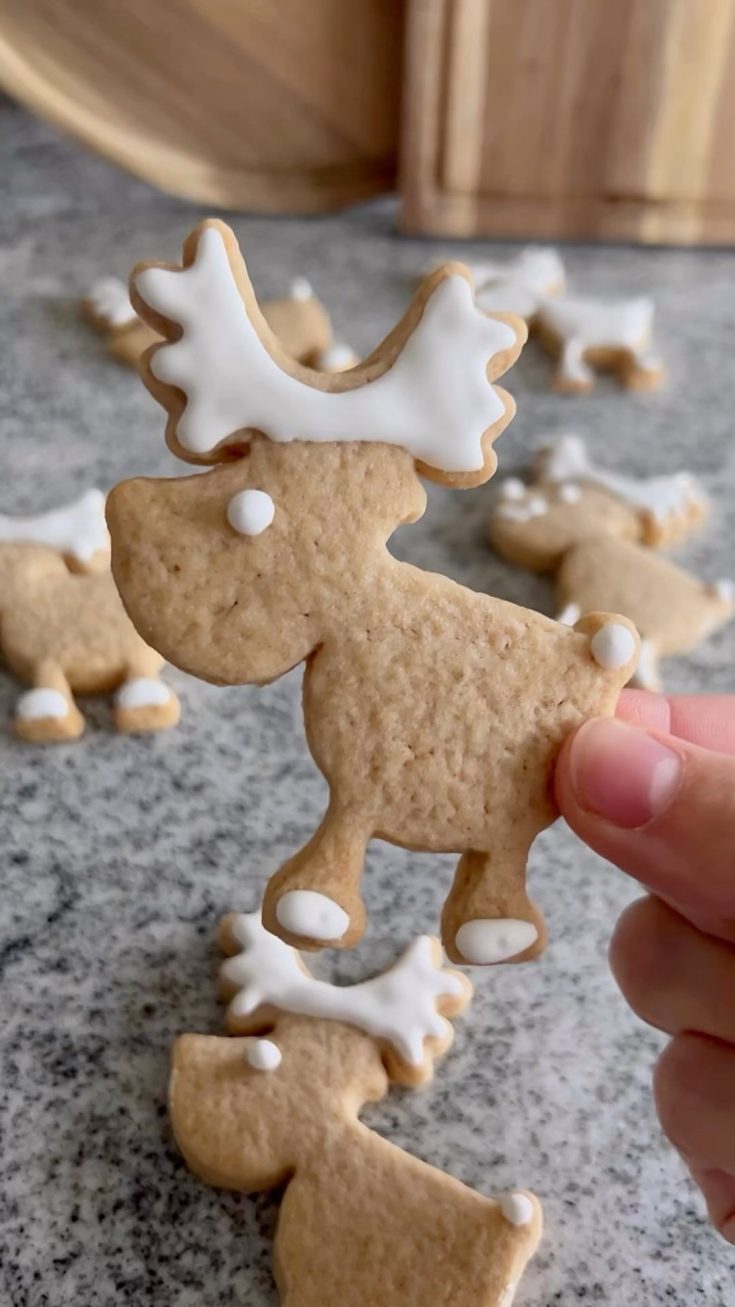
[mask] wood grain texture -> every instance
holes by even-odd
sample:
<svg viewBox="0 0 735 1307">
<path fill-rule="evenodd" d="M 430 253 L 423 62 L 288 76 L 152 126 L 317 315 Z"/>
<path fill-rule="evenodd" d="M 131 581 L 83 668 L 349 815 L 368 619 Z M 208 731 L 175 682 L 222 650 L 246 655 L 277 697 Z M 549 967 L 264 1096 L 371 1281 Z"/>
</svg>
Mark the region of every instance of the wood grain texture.
<svg viewBox="0 0 735 1307">
<path fill-rule="evenodd" d="M 317 210 L 340 205 L 392 187 L 396 171 L 403 13 L 402 0 L 269 0 L 55 0 L 0 0 L 0 84 L 11 94 L 108 157 L 161 188 L 210 204 L 268 210 Z"/>
<path fill-rule="evenodd" d="M 562 238 L 597 237 L 662 242 L 735 241 L 735 0 L 491 0 L 409 0 L 401 169 L 404 231 Z"/>
</svg>

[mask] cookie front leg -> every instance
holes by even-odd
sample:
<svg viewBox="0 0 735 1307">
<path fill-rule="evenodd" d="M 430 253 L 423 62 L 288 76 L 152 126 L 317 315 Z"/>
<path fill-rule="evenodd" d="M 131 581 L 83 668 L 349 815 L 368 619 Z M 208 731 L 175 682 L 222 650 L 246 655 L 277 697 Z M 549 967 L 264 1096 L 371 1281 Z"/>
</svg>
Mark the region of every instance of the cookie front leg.
<svg viewBox="0 0 735 1307">
<path fill-rule="evenodd" d="M 524 845 L 495 851 L 467 851 L 460 859 L 442 917 L 442 939 L 448 957 L 456 963 L 486 965 L 509 961 L 518 962 L 530 960 L 543 950 L 546 940 L 546 928 L 542 915 L 526 894 L 525 881 L 528 846 Z"/>
<path fill-rule="evenodd" d="M 160 659 L 155 654 L 151 659 L 143 658 L 129 665 L 125 679 L 116 692 L 114 704 L 114 717 L 117 730 L 123 733 L 144 733 L 155 732 L 175 726 L 180 719 L 180 703 L 174 692 L 159 679 Z"/>
<path fill-rule="evenodd" d="M 654 641 L 650 639 L 641 639 L 640 650 L 638 664 L 630 679 L 629 684 L 637 688 L 660 693 L 663 687 L 659 666 L 658 652 Z"/>
<path fill-rule="evenodd" d="M 319 827 L 306 846 L 284 864 L 269 882 L 264 899 L 262 917 L 266 928 L 294 946 L 313 949 L 325 947 L 348 948 L 357 943 L 365 927 L 365 909 L 360 893 L 360 883 L 370 830 L 362 814 L 331 803 Z"/>
<path fill-rule="evenodd" d="M 553 379 L 553 387 L 556 391 L 564 393 L 585 393 L 594 386 L 594 374 L 585 360 L 585 343 L 580 337 L 573 337 L 561 342 L 558 366 Z"/>
<path fill-rule="evenodd" d="M 74 701 L 69 683 L 60 665 L 52 660 L 44 660 L 33 669 L 32 688 L 23 693 L 16 702 L 14 718 L 14 729 L 17 736 L 25 741 L 37 743 L 58 742 L 75 739 L 83 733 L 85 722 Z"/>
</svg>

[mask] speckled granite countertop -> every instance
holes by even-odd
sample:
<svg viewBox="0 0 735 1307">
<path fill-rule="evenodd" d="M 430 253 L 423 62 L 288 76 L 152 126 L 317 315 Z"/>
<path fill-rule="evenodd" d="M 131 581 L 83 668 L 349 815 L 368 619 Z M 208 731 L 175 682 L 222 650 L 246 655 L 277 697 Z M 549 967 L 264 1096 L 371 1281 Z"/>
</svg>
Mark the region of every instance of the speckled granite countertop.
<svg viewBox="0 0 735 1307">
<path fill-rule="evenodd" d="M 171 673 L 184 707 L 182 727 L 165 738 L 130 740 L 112 735 L 106 704 L 90 705 L 88 735 L 74 746 L 37 749 L 0 737 L 0 961 L 3 967 L 0 1076 L 2 1146 L 0 1296 L 3 1307 L 225 1307 L 275 1304 L 270 1269 L 271 1201 L 214 1192 L 189 1175 L 172 1142 L 165 1109 L 168 1048 L 179 1031 L 216 1031 L 214 928 L 223 910 L 254 907 L 262 881 L 310 830 L 323 806 L 323 786 L 302 740 L 297 673 L 267 689 L 216 690 Z M 432 1088 L 420 1094 L 395 1093 L 365 1118 L 387 1136 L 487 1192 L 527 1184 L 544 1200 L 548 1233 L 518 1295 L 521 1307 L 603 1303 L 619 1307 L 735 1306 L 735 1255 L 705 1224 L 699 1198 L 659 1133 L 648 1091 L 658 1040 L 628 1013 L 608 973 L 604 954 L 614 919 L 636 890 L 558 827 L 539 840 L 532 857 L 531 887 L 550 917 L 551 948 L 535 966 L 477 974 L 477 997 Z M 79 322 L 74 301 L 100 272 L 126 273 L 136 257 L 174 257 L 198 213 L 110 169 L 4 103 L 0 108 L 0 164 L 7 194 L 0 211 L 0 301 L 2 386 L 0 508 L 27 511 L 63 500 L 91 482 L 106 488 L 126 473 L 175 471 L 163 444 L 161 414 L 133 376 L 110 362 L 100 341 Z M 660 307 L 660 342 L 673 378 L 663 395 L 625 398 L 610 384 L 582 401 L 548 395 L 548 362 L 532 347 L 510 377 L 520 414 L 498 446 L 503 471 L 518 468 L 538 432 L 576 427 L 617 466 L 641 471 L 686 466 L 700 474 L 717 499 L 716 521 L 686 552 L 693 564 L 712 577 L 735 572 L 735 367 L 735 253 L 572 248 L 565 255 L 577 284 L 601 291 L 654 290 Z M 342 218 L 299 220 L 236 219 L 260 292 L 276 295 L 296 273 L 307 275 L 330 305 L 340 333 L 364 352 L 401 313 L 412 276 L 440 246 L 396 239 L 389 209 L 379 205 Z M 482 539 L 493 486 L 466 493 L 432 489 L 425 519 L 396 538 L 400 555 L 474 586 L 550 610 L 547 584 L 494 561 Z M 375 845 L 368 864 L 371 929 L 357 953 L 335 959 L 335 975 L 353 979 L 388 961 L 411 933 L 434 928 L 452 862 Z M 735 690 L 735 630 L 729 629 L 689 660 L 668 667 L 672 689 Z M 9 716 L 15 688 L 1 676 L 0 715 Z"/>
</svg>

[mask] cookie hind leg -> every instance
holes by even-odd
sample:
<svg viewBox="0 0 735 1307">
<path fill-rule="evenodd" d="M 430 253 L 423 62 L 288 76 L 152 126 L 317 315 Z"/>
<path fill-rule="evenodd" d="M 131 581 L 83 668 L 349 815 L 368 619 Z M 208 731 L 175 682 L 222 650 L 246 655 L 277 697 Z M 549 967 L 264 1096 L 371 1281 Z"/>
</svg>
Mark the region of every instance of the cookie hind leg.
<svg viewBox="0 0 735 1307">
<path fill-rule="evenodd" d="M 330 805 L 319 827 L 307 844 L 281 867 L 269 882 L 264 899 L 262 915 L 264 926 L 287 942 L 300 948 L 351 948 L 362 935 L 365 924 L 365 909 L 360 893 L 360 884 L 369 832 L 359 814 Z"/>
<path fill-rule="evenodd" d="M 490 965 L 508 961 L 521 962 L 529 960 L 542 952 L 546 941 L 546 927 L 541 913 L 528 897 L 525 882 L 528 848 L 524 846 L 500 853 L 473 850 L 464 853 L 457 866 L 454 881 L 445 903 L 442 918 L 442 940 L 450 961 L 462 964 Z"/>
<path fill-rule="evenodd" d="M 15 703 L 14 730 L 18 737 L 28 742 L 41 743 L 61 742 L 76 739 L 83 733 L 85 724 L 84 719 L 74 701 L 69 683 L 60 665 L 52 660 L 44 660 L 33 669 L 32 688 L 23 693 Z"/>
<path fill-rule="evenodd" d="M 114 706 L 114 717 L 116 729 L 122 733 L 149 733 L 167 729 L 176 725 L 180 717 L 180 704 L 176 695 L 160 678 L 160 660 L 156 654 L 155 659 L 142 658 L 128 666 L 125 678 L 115 693 Z"/>
<path fill-rule="evenodd" d="M 574 337 L 561 341 L 558 364 L 552 383 L 553 389 L 562 393 L 585 393 L 592 389 L 596 377 L 585 358 L 585 344 L 581 338 Z"/>
<path fill-rule="evenodd" d="M 622 384 L 628 389 L 639 391 L 645 391 L 657 389 L 661 386 L 664 380 L 664 368 L 661 360 L 653 355 L 648 349 L 641 348 L 624 352 L 621 356 L 618 372 Z"/>
</svg>

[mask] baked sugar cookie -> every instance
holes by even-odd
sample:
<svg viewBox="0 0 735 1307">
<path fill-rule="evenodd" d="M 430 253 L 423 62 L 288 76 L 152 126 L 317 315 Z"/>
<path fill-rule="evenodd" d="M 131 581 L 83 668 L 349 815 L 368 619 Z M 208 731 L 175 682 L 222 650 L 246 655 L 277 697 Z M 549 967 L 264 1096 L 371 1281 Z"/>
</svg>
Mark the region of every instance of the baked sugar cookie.
<svg viewBox="0 0 735 1307">
<path fill-rule="evenodd" d="M 653 300 L 644 296 L 629 299 L 609 300 L 577 295 L 546 298 L 539 304 L 536 321 L 540 341 L 558 361 L 552 384 L 555 390 L 568 393 L 585 393 L 594 386 L 596 372 L 612 370 L 625 388 L 637 390 L 657 389 L 662 383 L 665 375 L 662 362 L 651 350 L 654 310 Z"/>
<path fill-rule="evenodd" d="M 104 517 L 104 494 L 92 489 L 70 506 L 31 517 L 0 516 L 0 650 L 10 670 L 30 687 L 16 700 L 14 730 L 21 739 L 34 742 L 66 741 L 80 736 L 85 723 L 73 696 L 115 693 L 115 724 L 120 731 L 155 731 L 175 724 L 180 716 L 177 697 L 158 677 L 164 660 L 143 642 L 125 614 L 109 568 L 109 540 Z"/>
<path fill-rule="evenodd" d="M 539 1243 L 542 1221 L 540 1204 L 531 1192 L 518 1190 L 494 1201 L 394 1146 L 358 1121 L 362 1105 L 383 1099 L 391 1081 L 416 1086 L 430 1077 L 433 1063 L 452 1042 L 450 1019 L 467 1004 L 471 990 L 466 978 L 443 967 L 438 943 L 426 937 L 416 940 L 394 966 L 380 976 L 343 989 L 313 978 L 295 951 L 264 930 L 257 913 L 226 917 L 221 932 L 225 950 L 232 955 L 222 968 L 222 990 L 229 1000 L 228 1027 L 240 1037 L 185 1035 L 174 1046 L 170 1087 L 170 1109 L 175 1136 L 190 1168 L 208 1184 L 248 1192 L 285 1186 L 275 1239 L 274 1262 L 281 1302 L 305 1307 L 362 1307 L 371 1300 L 385 1307 L 441 1303 L 443 1307 L 511 1307 L 523 1269 Z"/>
<path fill-rule="evenodd" d="M 186 479 L 134 480 L 115 488 L 108 503 L 115 576 L 133 622 L 162 655 L 202 678 L 224 684 L 267 683 L 305 661 L 304 710 L 308 745 L 330 786 L 330 801 L 320 828 L 269 882 L 264 905 L 264 924 L 292 945 L 352 947 L 363 931 L 366 913 L 359 889 L 367 844 L 376 836 L 411 849 L 462 854 L 445 908 L 441 932 L 450 958 L 481 964 L 532 958 L 544 945 L 543 919 L 525 892 L 525 865 L 533 838 L 556 817 L 548 779 L 565 735 L 587 716 L 613 712 L 617 696 L 637 662 L 638 642 L 632 624 L 614 614 L 592 613 L 576 630 L 395 560 L 385 543 L 398 525 L 416 520 L 426 507 L 419 474 L 455 487 L 483 484 L 496 469 L 493 443 L 515 411 L 511 398 L 493 383 L 516 359 L 526 334 L 520 319 L 478 311 L 466 270 L 451 263 L 427 278 L 401 322 L 373 354 L 350 372 L 332 375 L 307 372 L 288 356 L 260 313 L 235 239 L 225 224 L 209 219 L 187 241 L 182 268 L 144 266 L 133 275 L 134 304 L 167 341 L 147 358 L 146 383 L 168 412 L 167 441 L 176 454 L 193 462 L 219 464 L 210 473 Z M 604 628 L 615 628 L 617 663 L 597 660 L 595 639 Z"/>
</svg>

